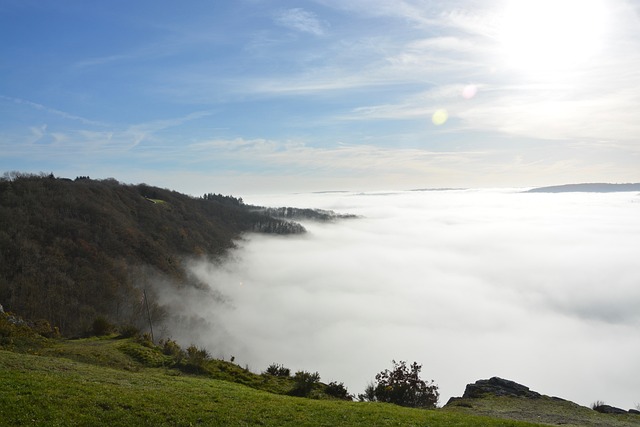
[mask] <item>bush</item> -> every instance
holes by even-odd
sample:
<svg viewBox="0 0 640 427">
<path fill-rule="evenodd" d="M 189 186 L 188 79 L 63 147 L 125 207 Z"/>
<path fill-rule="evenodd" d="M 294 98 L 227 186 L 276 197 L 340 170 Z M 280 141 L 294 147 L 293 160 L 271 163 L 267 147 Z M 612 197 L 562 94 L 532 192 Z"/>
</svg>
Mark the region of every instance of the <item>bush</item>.
<svg viewBox="0 0 640 427">
<path fill-rule="evenodd" d="M 271 375 L 282 377 L 288 377 L 291 375 L 290 370 L 289 368 L 286 368 L 282 365 L 278 365 L 280 364 L 273 363 L 266 369 L 265 373 Z"/>
<path fill-rule="evenodd" d="M 349 394 L 347 389 L 343 383 L 339 383 L 335 382 L 331 382 L 326 386 L 325 391 L 326 394 L 343 400 L 353 400 L 353 396 Z"/>
<path fill-rule="evenodd" d="M 132 325 L 127 325 L 120 327 L 120 337 L 124 338 L 128 338 L 139 337 L 141 333 L 139 329 L 136 326 Z"/>
<path fill-rule="evenodd" d="M 60 333 L 58 327 L 52 327 L 48 321 L 44 319 L 40 319 L 35 321 L 34 320 L 32 327 L 33 331 L 46 338 L 60 338 Z"/>
<path fill-rule="evenodd" d="M 172 357 L 175 363 L 180 363 L 185 357 L 185 353 L 182 349 L 177 343 L 176 341 L 169 339 L 165 341 L 160 341 L 160 345 L 162 348 L 163 355 L 164 354 Z"/>
<path fill-rule="evenodd" d="M 120 350 L 138 362 L 148 367 L 158 367 L 171 366 L 172 362 L 168 356 L 163 355 L 159 347 L 149 347 L 133 342 L 128 342 L 118 347 Z"/>
<path fill-rule="evenodd" d="M 199 348 L 194 345 L 190 345 L 186 350 L 182 352 L 182 357 L 179 363 L 175 365 L 181 370 L 188 373 L 197 374 L 206 374 L 209 372 L 206 366 L 208 361 L 212 360 L 209 352 L 204 348 Z"/>
<path fill-rule="evenodd" d="M 187 358 L 187 363 L 196 367 L 202 367 L 206 361 L 211 359 L 209 352 L 204 348 L 199 348 L 194 345 L 192 345 L 187 348 L 186 354 Z"/>
<path fill-rule="evenodd" d="M 0 348 L 6 348 L 19 351 L 33 351 L 33 349 L 42 347 L 45 343 L 45 336 L 39 333 L 25 320 L 18 316 L 2 311 L 0 314 Z M 55 333 L 58 330 L 54 329 Z"/>
<path fill-rule="evenodd" d="M 0 343 L 2 346 L 2 342 L 11 343 L 12 339 L 17 337 L 26 338 L 33 338 L 36 334 L 28 325 L 24 320 L 17 316 L 9 314 L 2 312 L 4 313 L 0 313 L 0 338 L 7 338 Z"/>
<path fill-rule="evenodd" d="M 143 333 L 143 334 L 136 337 L 136 341 L 142 345 L 149 348 L 154 348 L 156 347 L 154 343 L 150 334 L 148 333 Z"/>
<path fill-rule="evenodd" d="M 365 395 L 372 395 L 376 401 L 396 404 L 402 406 L 418 408 L 431 409 L 435 408 L 438 402 L 439 397 L 438 386 L 434 384 L 432 380 L 428 383 L 418 377 L 422 367 L 415 362 L 408 367 L 405 361 L 398 362 L 393 361 L 393 370 L 384 370 L 375 376 L 376 383 L 370 391 L 365 390 Z"/>
<path fill-rule="evenodd" d="M 290 394 L 294 396 L 305 397 L 309 397 L 313 389 L 314 385 L 318 383 L 320 379 L 320 375 L 316 372 L 315 373 L 311 373 L 304 371 L 297 371 L 294 377 L 295 384 L 293 389 L 291 390 Z"/>
<path fill-rule="evenodd" d="M 369 382 L 371 383 L 368 383 L 363 394 L 359 394 L 358 397 L 359 401 L 363 402 L 367 401 L 372 402 L 376 400 L 375 393 L 375 386 L 373 382 Z"/>
<path fill-rule="evenodd" d="M 101 316 L 95 319 L 92 324 L 92 332 L 94 336 L 101 336 L 108 335 L 114 331 L 115 327 L 105 318 Z"/>
</svg>

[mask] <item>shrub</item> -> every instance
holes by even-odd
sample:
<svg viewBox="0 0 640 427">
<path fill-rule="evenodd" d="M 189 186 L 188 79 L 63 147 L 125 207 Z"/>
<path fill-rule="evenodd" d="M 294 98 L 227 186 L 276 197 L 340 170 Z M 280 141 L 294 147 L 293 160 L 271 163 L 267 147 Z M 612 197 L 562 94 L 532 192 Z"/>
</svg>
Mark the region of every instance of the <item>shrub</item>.
<svg viewBox="0 0 640 427">
<path fill-rule="evenodd" d="M 314 385 L 318 383 L 320 379 L 320 375 L 316 372 L 314 373 L 310 373 L 306 371 L 297 371 L 294 377 L 294 387 L 291 391 L 290 394 L 294 396 L 305 397 L 309 397 L 313 389 Z"/>
<path fill-rule="evenodd" d="M 204 348 L 199 348 L 192 344 L 186 350 L 182 352 L 183 356 L 179 363 L 175 365 L 184 372 L 196 374 L 205 374 L 209 372 L 206 368 L 206 363 L 211 360 L 210 353 Z"/>
<path fill-rule="evenodd" d="M 35 335 L 33 330 L 28 327 L 27 323 L 20 318 L 13 315 L 8 314 L 4 313 L 0 313 L 0 337 L 7 338 L 6 342 L 10 342 L 9 338 L 18 337 L 31 337 Z"/>
<path fill-rule="evenodd" d="M 0 348 L 4 347 L 21 351 L 38 348 L 44 345 L 45 337 L 37 332 L 24 320 L 20 317 L 6 312 L 0 312 Z"/>
<path fill-rule="evenodd" d="M 277 363 L 273 363 L 266 369 L 265 373 L 271 375 L 282 377 L 288 377 L 291 375 L 290 370 L 289 368 L 285 368 L 283 365 L 275 364 Z"/>
<path fill-rule="evenodd" d="M 121 351 L 123 352 L 142 364 L 149 367 L 158 367 L 170 365 L 170 359 L 162 353 L 158 347 L 149 347 L 133 343 L 126 343 L 120 347 Z"/>
<path fill-rule="evenodd" d="M 364 393 L 358 395 L 358 397 L 359 401 L 363 402 L 367 401 L 372 402 L 376 400 L 375 393 L 375 386 L 373 382 L 369 382 L 371 383 L 368 383 L 365 389 Z"/>
<path fill-rule="evenodd" d="M 376 401 L 391 403 L 402 406 L 429 409 L 435 408 L 438 402 L 439 394 L 437 385 L 434 384 L 432 380 L 428 383 L 418 377 L 422 367 L 415 362 L 408 367 L 405 361 L 396 362 L 394 359 L 393 364 L 393 370 L 384 370 L 375 376 L 376 384 L 368 393 L 373 395 Z"/>
<path fill-rule="evenodd" d="M 52 327 L 48 321 L 44 319 L 40 319 L 35 321 L 34 320 L 32 327 L 33 331 L 46 338 L 60 338 L 60 333 L 58 327 Z"/>
<path fill-rule="evenodd" d="M 149 348 L 154 348 L 156 347 L 154 343 L 150 334 L 151 333 L 143 333 L 143 334 L 136 337 L 136 341 L 142 345 Z"/>
<path fill-rule="evenodd" d="M 123 338 L 129 338 L 136 337 L 140 336 L 140 331 L 136 326 L 132 325 L 127 325 L 120 327 L 120 336 Z"/>
<path fill-rule="evenodd" d="M 101 316 L 95 319 L 92 324 L 92 332 L 94 336 L 102 336 L 107 335 L 113 332 L 116 328 L 105 318 Z"/>
<path fill-rule="evenodd" d="M 177 343 L 176 341 L 169 339 L 165 341 L 160 341 L 160 345 L 162 348 L 162 352 L 166 355 L 171 356 L 176 363 L 180 363 L 185 357 L 185 353 L 182 349 Z"/>
<path fill-rule="evenodd" d="M 209 352 L 204 348 L 199 348 L 194 345 L 190 345 L 186 350 L 187 362 L 189 364 L 196 367 L 202 367 L 206 361 L 211 359 Z"/>
<path fill-rule="evenodd" d="M 353 400 L 353 395 L 349 394 L 347 389 L 343 383 L 339 383 L 335 382 L 331 382 L 326 386 L 325 391 L 326 394 L 343 400 Z"/>
</svg>

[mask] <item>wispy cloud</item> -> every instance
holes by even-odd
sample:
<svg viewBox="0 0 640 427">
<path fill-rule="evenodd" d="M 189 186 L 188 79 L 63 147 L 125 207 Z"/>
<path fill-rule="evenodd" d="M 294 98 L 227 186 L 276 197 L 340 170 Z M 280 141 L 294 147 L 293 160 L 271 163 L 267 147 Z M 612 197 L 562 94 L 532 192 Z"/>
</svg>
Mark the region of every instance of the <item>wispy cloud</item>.
<svg viewBox="0 0 640 427">
<path fill-rule="evenodd" d="M 500 56 L 499 40 L 495 39 L 495 27 L 500 11 L 487 9 L 471 12 L 454 9 L 440 15 L 439 26 L 455 30 L 454 34 L 413 40 L 405 43 L 389 61 L 388 75 L 402 75 L 408 81 L 418 81 L 418 75 L 436 87 L 382 104 L 364 105 L 354 109 L 350 118 L 373 120 L 410 120 L 423 118 L 439 108 L 447 108 L 450 117 L 458 121 L 449 121 L 448 130 L 462 132 L 474 131 L 493 132 L 513 137 L 555 140 L 607 140 L 634 141 L 640 130 L 638 122 L 632 115 L 640 106 L 640 59 L 637 40 L 630 35 L 630 19 L 619 16 L 620 28 L 611 31 L 608 41 L 610 49 L 599 53 L 598 57 L 577 70 L 532 74 L 510 68 Z M 474 99 L 462 99 L 461 89 L 470 84 L 474 84 L 478 91 Z M 620 1 L 611 14 L 626 15 Z"/>
<path fill-rule="evenodd" d="M 293 66 L 289 72 L 275 76 L 244 79 L 245 84 L 236 86 L 242 91 L 273 95 L 324 95 L 329 91 L 337 95 L 341 92 L 355 89 L 414 84 L 418 88 L 457 78 L 461 81 L 473 80 L 477 75 L 489 72 L 491 68 L 484 62 L 489 52 L 486 42 L 480 43 L 468 35 L 429 35 L 430 31 L 417 32 L 415 37 L 399 36 L 395 34 L 375 34 L 364 28 L 363 34 L 356 38 L 343 40 L 329 39 L 322 48 L 315 48 L 315 53 L 322 61 L 311 62 L 301 67 Z M 377 15 L 399 15 L 422 22 L 422 17 L 428 15 L 425 11 L 432 13 L 430 24 L 435 28 L 444 29 L 453 25 L 430 7 L 422 10 L 416 5 L 403 3 L 404 11 L 396 9 L 396 3 L 391 8 L 380 4 L 371 4 L 368 12 Z M 357 10 L 364 14 L 365 4 L 355 5 L 349 3 L 348 11 Z M 340 9 L 340 5 L 329 2 L 324 4 Z"/>
<path fill-rule="evenodd" d="M 236 139 L 232 140 L 214 140 L 191 145 L 185 152 L 173 154 L 176 160 L 199 159 L 187 161 L 197 169 L 199 164 L 214 165 L 221 170 L 228 171 L 234 170 L 248 172 L 259 168 L 263 174 L 272 178 L 284 177 L 291 173 L 298 173 L 305 178 L 286 187 L 297 192 L 306 184 L 318 188 L 318 182 L 328 182 L 332 177 L 331 188 L 345 188 L 346 182 L 367 189 L 380 188 L 399 188 L 433 186 L 451 187 L 501 186 L 508 177 L 509 185 L 525 185 L 532 182 L 550 185 L 559 177 L 608 177 L 615 180 L 633 170 L 635 166 L 632 156 L 623 164 L 620 160 L 612 161 L 610 145 L 574 147 L 569 150 L 573 155 L 571 162 L 565 159 L 567 148 L 543 146 L 524 154 L 517 145 L 507 144 L 499 148 L 494 147 L 493 141 L 486 143 L 477 142 L 468 149 L 457 147 L 453 150 L 431 150 L 427 148 L 393 148 L 362 144 L 337 144 L 331 147 L 318 147 L 295 141 L 253 140 Z M 478 135 L 479 140 L 492 138 Z"/>
<path fill-rule="evenodd" d="M 116 54 L 112 55 L 98 57 L 95 57 L 81 60 L 73 64 L 76 68 L 84 68 L 88 67 L 99 66 L 123 61 L 140 59 L 140 55 L 128 54 Z"/>
<path fill-rule="evenodd" d="M 67 158 L 74 155 L 80 155 L 99 158 L 105 155 L 120 155 L 139 147 L 142 142 L 154 142 L 160 145 L 165 145 L 165 151 L 158 154 L 157 160 L 166 160 L 174 154 L 168 154 L 181 149 L 171 140 L 159 136 L 163 131 L 173 128 L 182 126 L 192 121 L 198 120 L 216 113 L 212 111 L 198 111 L 179 117 L 134 124 L 130 125 L 104 124 L 91 121 L 27 101 L 20 100 L 21 103 L 56 116 L 78 121 L 87 126 L 83 128 L 56 130 L 61 127 L 56 123 L 31 126 L 29 135 L 23 138 L 7 137 L 5 141 L 0 140 L 0 145 L 3 145 L 5 154 L 17 155 L 29 153 L 33 158 Z"/>
<path fill-rule="evenodd" d="M 283 95 L 315 95 L 325 96 L 330 92 L 338 93 L 339 91 L 386 86 L 394 83 L 388 77 L 373 73 L 364 72 L 360 75 L 345 73 L 340 70 L 325 70 L 319 69 L 312 72 L 286 78 L 278 78 L 258 79 L 251 81 L 243 90 L 258 94 Z M 399 84 L 401 82 L 396 80 L 395 84 Z"/>
<path fill-rule="evenodd" d="M 282 11 L 276 15 L 275 20 L 278 24 L 294 30 L 315 35 L 316 36 L 321 36 L 325 34 L 328 28 L 328 24 L 322 21 L 313 13 L 301 8 L 293 8 Z"/>
<path fill-rule="evenodd" d="M 640 126 L 633 113 L 640 108 L 640 91 L 633 87 L 623 89 L 613 86 L 583 91 L 568 85 L 544 85 L 536 84 L 513 86 L 492 83 L 472 85 L 477 92 L 472 99 L 465 99 L 463 95 L 466 84 L 439 86 L 423 93 L 405 98 L 397 103 L 359 107 L 342 118 L 348 120 L 402 120 L 427 119 L 439 108 L 446 108 L 450 118 L 459 120 L 448 124 L 448 131 L 463 131 L 498 132 L 502 134 L 526 138 L 537 138 L 555 140 L 604 140 L 635 141 L 640 131 Z"/>
<path fill-rule="evenodd" d="M 200 160 L 207 158 L 232 158 L 236 159 L 249 158 L 253 162 L 278 168 L 282 167 L 329 171 L 340 173 L 351 171 L 375 170 L 381 173 L 390 173 L 402 168 L 405 172 L 416 171 L 423 172 L 431 167 L 441 168 L 471 161 L 486 154 L 481 152 L 439 152 L 420 149 L 395 149 L 359 144 L 355 145 L 345 144 L 338 144 L 332 147 L 315 147 L 299 142 L 292 141 L 282 142 L 259 139 L 255 140 L 233 139 L 235 140 L 217 140 L 190 145 L 189 150 L 197 155 Z"/>
<path fill-rule="evenodd" d="M 397 0 L 393 2 L 389 2 L 384 0 L 353 0 L 349 1 L 331 0 L 315 0 L 323 5 L 343 10 L 360 15 L 379 17 L 387 17 L 396 18 L 420 26 L 429 26 L 437 23 L 433 16 L 433 12 L 439 8 L 438 2 L 424 2 L 409 0 Z"/>
<path fill-rule="evenodd" d="M 38 103 L 27 100 L 0 95 L 0 98 L 13 103 L 27 106 L 36 110 L 43 111 L 61 118 L 80 122 L 86 125 L 99 126 L 107 126 L 105 123 L 93 120 L 88 119 L 80 116 L 43 105 Z"/>
<path fill-rule="evenodd" d="M 137 145 L 145 139 L 152 138 L 156 133 L 167 129 L 181 126 L 189 122 L 213 115 L 215 111 L 197 111 L 181 117 L 153 121 L 129 126 L 124 132 L 124 134 L 133 136 L 134 142 L 133 147 Z"/>
</svg>

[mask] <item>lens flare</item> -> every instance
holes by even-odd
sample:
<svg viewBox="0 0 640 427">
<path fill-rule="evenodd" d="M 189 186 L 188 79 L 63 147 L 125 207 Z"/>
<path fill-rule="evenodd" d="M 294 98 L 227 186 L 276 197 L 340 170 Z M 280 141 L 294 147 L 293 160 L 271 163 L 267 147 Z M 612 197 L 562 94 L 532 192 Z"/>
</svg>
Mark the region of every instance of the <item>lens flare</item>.
<svg viewBox="0 0 640 427">
<path fill-rule="evenodd" d="M 439 126 L 444 124 L 448 119 L 448 113 L 446 109 L 438 109 L 433 113 L 432 117 L 432 121 L 434 125 Z"/>
<path fill-rule="evenodd" d="M 476 85 L 471 84 L 466 86 L 465 86 L 462 92 L 462 96 L 466 99 L 470 99 L 474 97 L 477 93 L 478 89 Z"/>
</svg>

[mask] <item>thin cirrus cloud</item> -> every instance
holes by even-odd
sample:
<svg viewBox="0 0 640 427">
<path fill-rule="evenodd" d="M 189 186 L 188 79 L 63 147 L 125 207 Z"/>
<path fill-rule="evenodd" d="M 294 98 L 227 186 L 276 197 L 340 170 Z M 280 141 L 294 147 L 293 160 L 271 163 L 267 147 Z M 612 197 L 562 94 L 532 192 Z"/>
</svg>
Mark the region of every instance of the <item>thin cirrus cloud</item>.
<svg viewBox="0 0 640 427">
<path fill-rule="evenodd" d="M 637 122 L 631 118 L 631 112 L 637 109 L 637 89 L 640 76 L 636 71 L 638 63 L 637 49 L 630 49 L 624 56 L 615 51 L 624 43 L 611 44 L 611 50 L 615 55 L 603 51 L 597 62 L 587 64 L 577 73 L 569 75 L 560 70 L 552 76 L 542 75 L 516 85 L 512 70 L 499 68 L 499 40 L 495 39 L 497 16 L 491 17 L 490 12 L 466 12 L 454 11 L 444 15 L 439 25 L 458 31 L 456 35 L 429 38 L 409 43 L 396 54 L 392 62 L 412 76 L 440 67 L 458 76 L 463 86 L 466 74 L 471 82 L 481 82 L 484 87 L 472 102 L 459 105 L 460 91 L 447 99 L 427 103 L 413 95 L 396 105 L 390 104 L 356 108 L 354 112 L 356 117 L 383 119 L 410 119 L 447 104 L 452 115 L 461 119 L 464 128 L 482 131 L 495 130 L 505 134 L 546 139 L 568 139 L 578 137 L 632 139 L 637 133 Z M 631 25 L 628 21 L 617 34 L 611 35 L 609 39 L 624 38 L 624 31 Z M 481 71 L 474 75 L 469 70 Z M 436 84 L 440 78 L 433 76 Z"/>
<path fill-rule="evenodd" d="M 134 158 L 159 161 L 166 161 L 174 156 L 179 149 L 165 144 L 162 133 L 186 126 L 191 122 L 204 119 L 215 114 L 215 111 L 196 111 L 183 116 L 128 125 L 116 125 L 98 122 L 43 105 L 24 100 L 1 97 L 22 106 L 43 113 L 42 119 L 46 124 L 31 127 L 28 135 L 0 135 L 0 143 L 6 156 L 20 156 L 28 153 L 32 159 L 54 159 L 65 160 L 69 155 L 87 157 L 100 153 L 103 161 L 116 160 L 125 152 Z M 86 126 L 64 129 L 56 119 L 81 123 Z M 164 145 L 164 149 L 158 152 L 156 147 Z M 52 125 L 46 123 L 51 121 Z"/>
<path fill-rule="evenodd" d="M 323 22 L 313 13 L 300 8 L 293 8 L 282 11 L 276 15 L 275 22 L 283 26 L 300 32 L 307 33 L 317 36 L 321 36 L 325 34 L 328 28 L 328 24 Z"/>
<path fill-rule="evenodd" d="M 193 145 L 189 147 L 190 151 L 199 153 L 197 157 L 213 159 L 218 156 L 228 160 L 238 160 L 242 158 L 250 158 L 254 161 L 274 167 L 295 167 L 312 170 L 318 169 L 329 170 L 341 174 L 347 171 L 361 171 L 374 169 L 379 173 L 391 173 L 401 167 L 408 171 L 420 171 L 430 167 L 445 167 L 446 163 L 452 166 L 461 162 L 467 163 L 482 157 L 484 153 L 478 151 L 460 152 L 440 152 L 418 149 L 391 150 L 371 145 L 355 145 L 341 144 L 332 149 L 320 148 L 293 141 L 283 142 L 264 140 L 250 140 L 237 139 L 233 140 L 218 140 Z"/>
<path fill-rule="evenodd" d="M 26 106 L 26 107 L 37 111 L 41 111 L 47 114 L 53 115 L 66 120 L 77 121 L 85 125 L 98 126 L 106 126 L 106 124 L 98 121 L 92 120 L 70 113 L 38 103 L 19 98 L 16 98 L 0 95 L 1 100 L 21 106 Z"/>
</svg>

